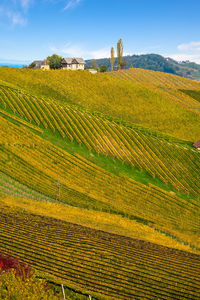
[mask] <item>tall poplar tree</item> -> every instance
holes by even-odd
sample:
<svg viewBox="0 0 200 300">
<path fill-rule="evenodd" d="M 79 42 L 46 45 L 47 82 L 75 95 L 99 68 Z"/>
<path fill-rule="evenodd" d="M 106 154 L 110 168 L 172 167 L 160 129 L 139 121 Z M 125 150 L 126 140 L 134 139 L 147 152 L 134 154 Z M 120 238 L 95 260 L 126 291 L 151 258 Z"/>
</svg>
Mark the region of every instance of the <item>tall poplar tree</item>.
<svg viewBox="0 0 200 300">
<path fill-rule="evenodd" d="M 123 58 L 123 44 L 122 39 L 120 39 L 117 44 L 117 51 L 118 63 L 118 67 L 121 68 L 123 63 L 122 56 Z"/>
<path fill-rule="evenodd" d="M 112 46 L 111 51 L 111 56 L 110 60 L 111 66 L 111 71 L 113 71 L 113 67 L 115 62 L 114 52 L 114 48 Z"/>
</svg>

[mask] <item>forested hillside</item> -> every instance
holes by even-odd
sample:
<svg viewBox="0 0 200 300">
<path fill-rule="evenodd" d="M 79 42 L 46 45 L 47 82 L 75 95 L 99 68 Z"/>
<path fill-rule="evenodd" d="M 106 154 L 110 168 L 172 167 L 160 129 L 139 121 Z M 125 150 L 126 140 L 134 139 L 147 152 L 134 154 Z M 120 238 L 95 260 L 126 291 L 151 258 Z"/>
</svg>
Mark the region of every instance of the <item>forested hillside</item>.
<svg viewBox="0 0 200 300">
<path fill-rule="evenodd" d="M 142 55 L 132 55 L 124 56 L 123 59 L 127 64 L 124 69 L 127 69 L 131 67 L 136 68 L 140 68 L 144 69 L 157 71 L 174 74 L 174 75 L 178 75 L 182 77 L 191 78 L 198 80 L 200 80 L 200 65 L 195 63 L 189 62 L 185 62 L 179 63 L 173 59 L 169 58 L 164 58 L 163 56 L 156 54 L 146 54 Z M 109 58 L 103 58 L 101 59 L 97 59 L 96 62 L 99 67 L 102 65 L 108 66 L 107 67 L 109 71 L 111 69 L 110 60 Z M 91 66 L 92 60 L 87 60 L 87 66 Z M 117 57 L 115 60 L 115 64 L 117 67 Z"/>
</svg>

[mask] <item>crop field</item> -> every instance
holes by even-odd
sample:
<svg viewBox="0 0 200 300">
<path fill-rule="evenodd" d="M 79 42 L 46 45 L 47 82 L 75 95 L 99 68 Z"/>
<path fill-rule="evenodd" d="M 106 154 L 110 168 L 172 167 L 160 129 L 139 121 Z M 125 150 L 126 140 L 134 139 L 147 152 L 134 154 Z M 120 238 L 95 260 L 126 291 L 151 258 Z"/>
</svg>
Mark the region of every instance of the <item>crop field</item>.
<svg viewBox="0 0 200 300">
<path fill-rule="evenodd" d="M 172 102 L 176 103 L 181 106 L 184 106 L 185 109 L 192 111 L 196 114 L 199 114 L 200 108 L 200 104 L 196 101 L 197 99 L 191 95 L 198 94 L 200 90 L 200 84 L 194 80 L 190 80 L 177 76 L 149 70 L 137 69 L 130 69 L 128 70 L 122 70 L 119 72 L 115 72 L 111 73 L 113 77 L 119 78 L 130 81 L 134 83 L 139 83 L 149 87 L 150 88 L 155 88 L 159 94 L 163 96 L 167 96 Z M 188 89 L 192 89 L 190 93 L 187 92 Z"/>
<path fill-rule="evenodd" d="M 40 193 L 39 193 L 32 189 L 27 187 L 27 186 L 22 184 L 18 181 L 15 180 L 11 177 L 1 172 L 0 173 L 0 196 L 10 196 L 17 197 L 23 199 L 30 199 L 46 201 L 52 201 L 52 199 Z"/>
<path fill-rule="evenodd" d="M 46 141 L 25 129 L 11 124 L 1 118 L 0 127 L 0 171 L 36 191 L 55 200 L 57 197 L 57 190 L 56 186 L 59 179 L 61 186 L 59 200 L 70 205 L 97 210 L 101 210 L 124 216 L 160 230 L 167 228 L 166 234 L 174 234 L 177 238 L 195 246 L 199 248 L 199 242 L 197 238 L 199 230 L 199 221 L 200 207 L 199 202 L 188 197 L 187 201 L 152 185 L 147 186 L 124 176 L 116 176 L 90 162 L 79 155 L 72 155 Z M 187 235 L 181 232 L 187 229 Z"/>
<path fill-rule="evenodd" d="M 6 253 L 11 253 L 23 261 L 28 263 L 37 269 L 53 275 L 59 283 L 70 284 L 75 287 L 81 288 L 85 291 L 95 295 L 102 294 L 111 299 L 153 299 L 198 299 L 200 291 L 199 288 L 200 274 L 199 276 L 200 263 L 199 256 L 182 251 L 160 246 L 142 241 L 94 230 L 84 227 L 50 218 L 10 210 L 9 208 L 4 206 L 0 213 L 0 219 L 1 225 L 0 229 L 1 249 Z"/>
<path fill-rule="evenodd" d="M 87 72 L 66 72 L 62 70 L 52 70 L 49 72 L 44 72 L 40 70 L 36 70 L 24 69 L 20 70 L 14 69 L 0 68 L 0 79 L 5 80 L 6 85 L 11 84 L 16 85 L 16 88 L 23 89 L 38 96 L 39 98 L 43 97 L 53 99 L 54 103 L 58 103 L 62 105 L 75 105 L 96 114 L 102 114 L 108 118 L 113 119 L 119 122 L 127 122 L 130 124 L 136 124 L 172 135 L 181 138 L 192 141 L 197 140 L 199 136 L 198 125 L 200 103 L 196 101 L 191 97 L 182 92 L 178 91 L 179 88 L 192 89 L 199 89 L 199 84 L 193 81 L 175 76 L 169 77 L 171 81 L 177 88 L 172 91 L 168 91 L 164 84 L 169 74 L 154 72 L 163 83 L 162 88 L 147 84 L 142 78 L 141 82 L 132 81 L 125 78 L 121 78 L 124 72 L 115 72 L 113 77 L 109 74 L 98 74 L 94 75 Z M 147 69 L 142 76 L 151 76 Z M 118 74 L 120 78 L 117 78 Z"/>
<path fill-rule="evenodd" d="M 136 68 L 132 68 L 128 70 L 121 70 L 118 72 L 112 72 L 113 77 L 114 76 L 121 77 L 144 84 L 157 87 L 163 87 L 171 89 L 188 89 L 195 90 L 193 89 L 199 90 L 200 86 L 199 82 L 181 77 L 176 75 L 169 74 L 157 71 L 147 70 Z"/>
<path fill-rule="evenodd" d="M 4 116 L 5 109 L 9 109 L 13 114 L 17 114 L 18 117 L 25 118 L 27 122 L 40 126 L 44 129 L 48 128 L 54 132 L 58 132 L 63 138 L 67 138 L 70 141 L 75 141 L 79 144 L 84 144 L 89 150 L 93 150 L 97 153 L 108 155 L 121 161 L 130 164 L 130 166 L 146 170 L 151 176 L 160 178 L 164 183 L 172 185 L 176 189 L 184 192 L 198 198 L 200 193 L 200 180 L 198 171 L 200 164 L 200 156 L 198 152 L 174 143 L 168 142 L 164 139 L 160 139 L 141 132 L 141 131 L 124 127 L 117 124 L 78 110 L 70 107 L 57 105 L 44 99 L 40 99 L 25 93 L 18 93 L 18 90 L 0 87 L 0 103 L 2 108 L 0 112 Z M 37 127 L 32 125 L 34 130 Z M 191 176 L 195 173 L 195 177 Z"/>
<path fill-rule="evenodd" d="M 11 255 L 27 263 L 47 280 L 59 285 L 63 284 L 75 294 L 79 292 L 99 300 L 108 299 L 195 299 L 200 299 L 200 152 L 191 145 L 199 139 L 200 120 L 199 83 L 172 75 L 138 69 L 92 75 L 87 72 L 74 72 L 59 70 L 45 72 L 38 70 L 0 68 L 0 252 Z"/>
<path fill-rule="evenodd" d="M 18 209 L 29 212 L 29 213 L 54 218 L 76 224 L 102 231 L 142 240 L 160 245 L 169 247 L 190 252 L 191 253 L 200 254 L 200 249 L 193 247 L 187 242 L 181 241 L 170 235 L 165 234 L 161 231 L 154 229 L 154 228 L 132 219 L 126 218 L 120 215 L 102 211 L 88 209 L 76 206 L 68 205 L 62 202 L 50 201 L 45 201 L 33 199 L 16 198 L 15 196 L 4 197 L 0 197 L 0 203 L 13 208 L 13 210 Z"/>
<path fill-rule="evenodd" d="M 157 92 L 161 95 L 166 97 L 167 96 L 172 102 L 176 103 L 181 106 L 184 106 L 185 109 L 192 111 L 196 114 L 199 114 L 200 108 L 200 104 L 194 100 L 198 100 L 197 98 L 193 97 L 194 93 L 196 96 L 200 90 L 200 85 L 197 81 L 187 79 L 177 76 L 160 72 L 148 70 L 138 69 L 133 68 L 128 70 L 121 70 L 117 72 L 112 72 L 111 76 L 122 79 L 127 80 L 134 83 L 139 83 L 143 85 L 147 86 L 151 89 L 152 88 L 156 88 Z M 192 90 L 188 92 L 187 90 Z"/>
</svg>

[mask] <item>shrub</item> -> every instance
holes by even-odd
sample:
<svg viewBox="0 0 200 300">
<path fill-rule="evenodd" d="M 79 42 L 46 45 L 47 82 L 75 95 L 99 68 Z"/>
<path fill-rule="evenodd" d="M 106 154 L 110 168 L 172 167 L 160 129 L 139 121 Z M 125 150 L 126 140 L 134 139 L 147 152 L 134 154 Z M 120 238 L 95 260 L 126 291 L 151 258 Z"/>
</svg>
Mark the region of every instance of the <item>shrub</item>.
<svg viewBox="0 0 200 300">
<path fill-rule="evenodd" d="M 0 253 L 0 299 L 8 300 L 12 299 L 19 300 L 25 299 L 38 300 L 53 300 L 60 299 L 60 297 L 55 295 L 52 289 L 48 288 L 46 281 L 42 279 L 38 279 L 35 274 L 27 264 L 21 262 L 16 258 L 9 256 L 10 255 L 5 256 L 4 254 Z"/>
<path fill-rule="evenodd" d="M 32 275 L 32 271 L 30 267 L 26 264 L 21 262 L 16 258 L 13 257 L 9 255 L 5 255 L 1 253 L 0 254 L 0 274 L 4 273 L 11 270 L 15 270 L 15 273 L 17 277 L 21 277 L 22 280 L 26 280 L 30 278 Z"/>
</svg>

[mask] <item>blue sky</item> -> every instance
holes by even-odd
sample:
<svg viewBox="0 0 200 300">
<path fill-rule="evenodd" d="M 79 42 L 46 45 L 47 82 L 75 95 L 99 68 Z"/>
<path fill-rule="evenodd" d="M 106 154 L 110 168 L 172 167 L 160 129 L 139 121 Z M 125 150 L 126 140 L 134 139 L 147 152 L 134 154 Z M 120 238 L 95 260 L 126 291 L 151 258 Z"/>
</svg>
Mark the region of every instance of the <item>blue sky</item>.
<svg viewBox="0 0 200 300">
<path fill-rule="evenodd" d="M 200 63 L 200 20 L 199 16 L 200 8 L 200 0 L 194 0 L 86 0 L 0 0 L 0 62 L 30 62 L 36 59 L 42 59 L 54 53 L 56 53 L 64 57 L 78 56 L 86 58 L 100 58 L 109 56 L 111 46 L 116 47 L 117 40 L 122 38 L 124 45 L 124 54 L 131 54 L 157 53 L 166 56 L 170 56 L 177 60 L 188 60 Z"/>
</svg>

